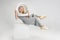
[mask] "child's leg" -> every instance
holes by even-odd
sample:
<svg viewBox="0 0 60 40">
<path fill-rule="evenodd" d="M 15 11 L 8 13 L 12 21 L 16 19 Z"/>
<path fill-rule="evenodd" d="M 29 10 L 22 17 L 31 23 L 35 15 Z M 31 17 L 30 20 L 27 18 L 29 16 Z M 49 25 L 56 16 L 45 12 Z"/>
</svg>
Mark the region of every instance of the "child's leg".
<svg viewBox="0 0 60 40">
<path fill-rule="evenodd" d="M 42 25 L 41 24 L 37 19 L 36 17 L 35 22 L 35 26 L 38 26 L 42 29 L 48 29 L 46 26 Z"/>
<path fill-rule="evenodd" d="M 36 17 L 42 19 L 46 18 L 46 16 L 39 16 L 35 14 L 31 14 L 32 17 Z"/>
<path fill-rule="evenodd" d="M 40 22 L 39 22 L 37 18 L 35 18 L 35 26 L 43 27 L 42 26 Z"/>
</svg>

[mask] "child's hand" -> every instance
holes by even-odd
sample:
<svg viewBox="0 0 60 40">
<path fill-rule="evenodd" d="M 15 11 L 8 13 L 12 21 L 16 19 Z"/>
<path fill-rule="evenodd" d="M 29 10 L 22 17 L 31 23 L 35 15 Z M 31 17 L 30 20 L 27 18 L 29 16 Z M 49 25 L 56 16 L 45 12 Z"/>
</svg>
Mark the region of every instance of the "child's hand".
<svg viewBox="0 0 60 40">
<path fill-rule="evenodd" d="M 39 16 L 40 19 L 42 19 L 46 18 L 46 16 Z"/>
</svg>

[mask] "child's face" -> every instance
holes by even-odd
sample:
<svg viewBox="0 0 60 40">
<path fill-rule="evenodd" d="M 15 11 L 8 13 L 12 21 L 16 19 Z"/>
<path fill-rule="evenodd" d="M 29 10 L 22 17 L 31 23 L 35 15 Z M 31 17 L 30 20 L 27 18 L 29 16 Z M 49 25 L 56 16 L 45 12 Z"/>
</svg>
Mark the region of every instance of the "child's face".
<svg viewBox="0 0 60 40">
<path fill-rule="evenodd" d="M 24 7 L 22 6 L 20 7 L 19 8 L 19 12 L 23 13 L 24 11 Z"/>
</svg>

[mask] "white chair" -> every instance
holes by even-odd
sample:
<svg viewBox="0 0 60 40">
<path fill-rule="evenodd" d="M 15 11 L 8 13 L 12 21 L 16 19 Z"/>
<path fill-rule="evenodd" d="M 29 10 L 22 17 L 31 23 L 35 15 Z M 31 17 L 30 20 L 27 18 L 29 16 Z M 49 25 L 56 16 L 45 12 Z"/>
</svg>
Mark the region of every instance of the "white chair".
<svg viewBox="0 0 60 40">
<path fill-rule="evenodd" d="M 27 25 L 26 25 L 21 21 L 23 20 L 18 19 L 16 20 L 15 21 L 13 33 L 13 38 L 16 39 L 22 39 L 30 37 L 29 36 L 29 27 L 28 29 Z"/>
</svg>

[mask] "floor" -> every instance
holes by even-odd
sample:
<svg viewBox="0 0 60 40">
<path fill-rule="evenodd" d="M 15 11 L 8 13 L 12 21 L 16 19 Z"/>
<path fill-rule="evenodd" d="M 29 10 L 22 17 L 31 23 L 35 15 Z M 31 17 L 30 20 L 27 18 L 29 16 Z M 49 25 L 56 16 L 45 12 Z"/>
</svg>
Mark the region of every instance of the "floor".
<svg viewBox="0 0 60 40">
<path fill-rule="evenodd" d="M 29 29 L 30 31 L 27 32 L 26 29 L 28 30 L 27 28 L 24 30 L 26 32 L 24 32 L 24 35 L 26 33 L 26 35 L 29 35 L 27 38 L 24 38 L 25 36 L 23 36 L 22 35 L 17 37 L 17 38 L 14 38 L 14 33 L 13 33 L 14 32 L 13 29 L 4 29 L 4 31 L 1 31 L 1 33 L 0 33 L 0 40 L 60 40 L 60 32 L 58 32 L 56 33 L 56 32 L 54 32 L 48 29 L 48 30 L 40 30 L 37 28 L 36 27 L 32 27 L 32 26 L 28 27 L 31 28 Z M 18 31 L 17 28 L 19 28 L 19 25 L 17 26 L 17 28 L 15 27 L 14 30 L 17 30 L 18 32 L 22 32 L 22 31 Z M 23 27 L 21 27 L 22 28 L 21 30 L 23 29 Z M 22 36 L 23 38 L 20 37 Z M 20 35 L 19 33 L 18 35 Z M 22 25 L 21 25 L 22 26 Z M 16 28 L 16 29 L 15 28 Z M 15 31 L 16 32 L 16 31 Z M 17 33 L 16 33 L 17 34 Z"/>
</svg>

